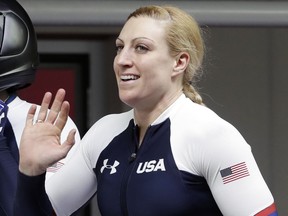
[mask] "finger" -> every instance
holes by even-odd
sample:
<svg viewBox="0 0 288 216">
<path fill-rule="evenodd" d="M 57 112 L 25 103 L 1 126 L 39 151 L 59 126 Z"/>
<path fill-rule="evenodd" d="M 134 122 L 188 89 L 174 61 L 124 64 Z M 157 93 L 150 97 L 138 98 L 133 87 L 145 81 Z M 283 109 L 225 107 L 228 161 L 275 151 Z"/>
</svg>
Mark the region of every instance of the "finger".
<svg viewBox="0 0 288 216">
<path fill-rule="evenodd" d="M 55 123 L 55 126 L 59 128 L 62 131 L 67 121 L 69 113 L 70 107 L 70 105 L 68 101 L 64 101 L 61 107 L 61 109 L 58 117 Z"/>
<path fill-rule="evenodd" d="M 26 123 L 27 127 L 29 125 L 33 125 L 33 121 L 37 107 L 34 103 L 29 109 L 28 112 L 26 119 Z"/>
<path fill-rule="evenodd" d="M 66 157 L 66 156 L 71 148 L 72 148 L 75 143 L 75 139 L 76 129 L 72 129 L 69 133 L 66 140 L 65 141 L 60 147 L 62 148 L 63 152 L 63 158 Z"/>
<path fill-rule="evenodd" d="M 48 115 L 47 117 L 47 121 L 53 124 L 54 122 L 57 118 L 62 106 L 65 96 L 66 93 L 64 89 L 59 89 L 56 94 Z"/>
<path fill-rule="evenodd" d="M 65 142 L 63 143 L 66 145 L 68 145 L 72 147 L 74 145 L 75 141 L 75 139 L 76 129 L 72 129 L 69 133 Z"/>
<path fill-rule="evenodd" d="M 38 115 L 37 120 L 44 121 L 45 121 L 47 114 L 47 113 L 49 106 L 50 103 L 52 98 L 52 94 L 50 92 L 46 92 L 43 97 L 41 104 L 41 107 Z"/>
</svg>

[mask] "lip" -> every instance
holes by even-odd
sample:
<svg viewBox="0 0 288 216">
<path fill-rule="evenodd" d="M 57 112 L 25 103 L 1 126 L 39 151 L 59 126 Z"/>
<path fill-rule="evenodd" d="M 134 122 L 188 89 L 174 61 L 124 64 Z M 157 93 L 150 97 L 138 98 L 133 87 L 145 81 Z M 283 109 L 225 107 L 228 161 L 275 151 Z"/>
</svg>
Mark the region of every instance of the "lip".
<svg viewBox="0 0 288 216">
<path fill-rule="evenodd" d="M 119 75 L 121 76 L 119 77 L 121 81 L 125 83 L 125 82 L 129 82 L 138 80 L 140 77 L 139 75 L 131 74 L 121 74 L 123 75 Z"/>
</svg>

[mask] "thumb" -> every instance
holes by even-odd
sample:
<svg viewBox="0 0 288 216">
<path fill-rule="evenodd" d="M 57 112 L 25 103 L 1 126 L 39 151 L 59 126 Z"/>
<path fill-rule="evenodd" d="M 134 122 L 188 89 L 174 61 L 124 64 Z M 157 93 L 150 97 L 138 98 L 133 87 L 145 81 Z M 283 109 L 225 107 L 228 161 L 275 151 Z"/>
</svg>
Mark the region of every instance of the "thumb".
<svg viewBox="0 0 288 216">
<path fill-rule="evenodd" d="M 61 146 L 61 148 L 62 148 L 64 152 L 62 152 L 66 155 L 64 157 L 66 156 L 75 143 L 75 139 L 76 129 L 72 129 L 69 133 L 66 140 L 64 142 Z"/>
</svg>

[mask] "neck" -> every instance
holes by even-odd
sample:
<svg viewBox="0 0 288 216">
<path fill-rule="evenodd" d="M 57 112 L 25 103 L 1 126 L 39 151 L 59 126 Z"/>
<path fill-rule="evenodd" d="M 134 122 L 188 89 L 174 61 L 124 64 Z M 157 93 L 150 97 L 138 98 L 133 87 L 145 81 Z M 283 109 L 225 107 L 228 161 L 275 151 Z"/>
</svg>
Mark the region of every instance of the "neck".
<svg viewBox="0 0 288 216">
<path fill-rule="evenodd" d="M 4 102 L 8 99 L 9 95 L 7 91 L 3 90 L 5 91 L 0 91 L 0 100 L 2 100 Z"/>
<path fill-rule="evenodd" d="M 136 124 L 139 126 L 139 143 L 141 144 L 147 129 L 165 110 L 179 98 L 182 93 L 182 91 L 180 91 L 170 97 L 166 100 L 163 100 L 157 104 L 154 108 L 150 109 L 141 110 L 134 108 L 134 116 Z"/>
</svg>

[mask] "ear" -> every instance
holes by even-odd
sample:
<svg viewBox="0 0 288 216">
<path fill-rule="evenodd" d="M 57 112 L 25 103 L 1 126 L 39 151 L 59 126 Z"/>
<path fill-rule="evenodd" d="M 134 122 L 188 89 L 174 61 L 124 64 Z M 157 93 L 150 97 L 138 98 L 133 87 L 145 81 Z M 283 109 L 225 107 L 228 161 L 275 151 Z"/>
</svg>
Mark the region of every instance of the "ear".
<svg viewBox="0 0 288 216">
<path fill-rule="evenodd" d="M 189 54 L 185 52 L 182 52 L 176 56 L 175 60 L 175 64 L 173 70 L 172 76 L 176 76 L 182 73 L 184 73 L 184 72 L 186 69 L 190 60 L 190 58 Z"/>
</svg>

